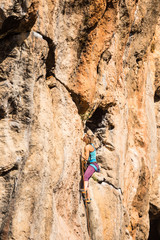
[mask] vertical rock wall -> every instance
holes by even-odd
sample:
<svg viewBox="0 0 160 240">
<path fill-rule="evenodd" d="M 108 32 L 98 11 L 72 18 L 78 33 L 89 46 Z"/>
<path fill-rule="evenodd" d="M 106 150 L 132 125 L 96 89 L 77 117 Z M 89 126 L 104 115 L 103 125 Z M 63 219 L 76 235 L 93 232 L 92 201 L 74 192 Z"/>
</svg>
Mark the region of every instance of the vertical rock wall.
<svg viewBox="0 0 160 240">
<path fill-rule="evenodd" d="M 0 239 L 29 240 L 89 239 L 98 240 L 132 240 L 159 239 L 160 209 L 159 186 L 160 178 L 159 174 L 160 166 L 159 159 L 160 83 L 160 65 L 159 61 L 160 49 L 160 18 L 159 14 L 160 6 L 159 0 L 99 0 L 95 1 L 89 0 L 54 0 L 40 0 L 8 1 L 0 0 L 0 7 L 0 148 L 1 152 L 0 167 Z M 89 230 L 87 226 L 86 211 L 79 192 L 81 179 L 80 170 L 80 159 L 84 146 L 81 139 L 86 129 L 90 130 L 94 135 L 98 163 L 101 167 L 101 172 L 95 174 L 90 180 L 90 185 L 92 201 L 89 207 Z"/>
</svg>

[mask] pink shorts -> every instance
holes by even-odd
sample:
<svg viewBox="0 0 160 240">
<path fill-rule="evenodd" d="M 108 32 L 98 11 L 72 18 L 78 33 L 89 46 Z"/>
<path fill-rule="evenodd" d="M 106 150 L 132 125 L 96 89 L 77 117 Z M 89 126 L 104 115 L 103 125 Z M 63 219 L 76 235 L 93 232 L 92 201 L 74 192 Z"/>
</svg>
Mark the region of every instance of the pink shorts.
<svg viewBox="0 0 160 240">
<path fill-rule="evenodd" d="M 86 170 L 84 174 L 84 181 L 88 181 L 95 171 L 94 167 L 93 167 L 89 165 Z M 99 168 L 99 167 L 97 163 L 95 161 L 94 164 L 97 168 L 98 170 Z"/>
</svg>

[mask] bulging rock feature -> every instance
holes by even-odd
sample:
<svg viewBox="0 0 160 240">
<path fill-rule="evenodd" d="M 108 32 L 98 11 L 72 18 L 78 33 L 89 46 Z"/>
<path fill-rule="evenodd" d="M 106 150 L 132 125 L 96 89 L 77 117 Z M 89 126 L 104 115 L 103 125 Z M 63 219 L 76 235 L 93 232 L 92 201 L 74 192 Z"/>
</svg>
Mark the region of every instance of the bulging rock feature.
<svg viewBox="0 0 160 240">
<path fill-rule="evenodd" d="M 91 240 L 158 240 L 160 235 L 159 229 L 160 223 L 160 139 L 160 30 L 160 0 L 122 0 L 118 1 L 114 0 L 80 0 L 54 1 L 50 0 L 10 1 L 1 0 L 0 7 L 0 147 L 1 154 L 0 167 L 0 239 L 5 240 Z M 92 135 L 97 154 L 97 160 L 101 170 L 93 174 L 89 182 L 92 201 L 86 206 L 83 201 L 80 191 L 82 182 L 81 169 L 81 160 L 84 149 L 83 136 L 87 131 Z"/>
<path fill-rule="evenodd" d="M 18 3 L 13 6 L 13 9 L 10 9 L 11 13 L 13 10 L 13 16 L 12 14 L 7 17 L 5 17 L 5 13 L 4 15 L 2 8 L 1 10 L 1 12 L 2 18 L 1 16 L 2 21 L 1 21 L 2 23 L 0 31 L 0 38 L 3 38 L 10 34 L 14 34 L 23 32 L 27 32 L 31 30 L 31 29 L 35 23 L 37 16 L 38 5 L 38 1 L 33 1 L 27 10 L 26 13 L 22 12 L 22 9 L 23 5 L 18 4 Z"/>
</svg>

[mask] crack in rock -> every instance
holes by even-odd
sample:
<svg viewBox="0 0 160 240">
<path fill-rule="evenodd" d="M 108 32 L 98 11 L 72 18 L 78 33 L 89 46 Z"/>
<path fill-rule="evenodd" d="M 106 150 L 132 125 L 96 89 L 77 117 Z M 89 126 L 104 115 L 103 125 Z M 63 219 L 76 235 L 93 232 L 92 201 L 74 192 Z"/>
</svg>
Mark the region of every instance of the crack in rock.
<svg viewBox="0 0 160 240">
<path fill-rule="evenodd" d="M 48 44 L 49 49 L 48 54 L 46 61 L 46 77 L 52 76 L 54 74 L 55 64 L 55 55 L 56 45 L 50 37 L 44 35 L 43 33 L 39 32 L 33 32 L 33 33 L 35 36 L 36 37 L 40 38 L 45 40 Z"/>
<path fill-rule="evenodd" d="M 49 50 L 48 55 L 46 61 L 46 78 L 52 77 L 52 76 L 68 91 L 72 98 L 72 99 L 77 107 L 77 108 L 79 112 L 79 106 L 81 101 L 80 100 L 80 96 L 77 94 L 64 83 L 59 79 L 56 76 L 54 71 L 56 62 L 55 61 L 55 52 L 56 46 L 52 39 L 40 32 L 33 32 L 33 33 L 35 36 L 36 37 L 46 40 L 48 44 Z M 54 83 L 49 86 L 50 90 L 51 89 L 55 87 L 56 87 L 56 83 L 55 85 Z"/>
<path fill-rule="evenodd" d="M 117 187 L 113 184 L 105 179 L 104 177 L 103 180 L 98 180 L 99 185 L 100 184 L 105 183 L 112 187 L 122 195 L 123 195 L 121 188 Z"/>
<path fill-rule="evenodd" d="M 18 161 L 14 163 L 13 163 L 8 166 L 0 167 L 0 176 L 3 176 L 7 174 L 12 171 L 17 170 L 18 170 L 19 162 Z"/>
</svg>

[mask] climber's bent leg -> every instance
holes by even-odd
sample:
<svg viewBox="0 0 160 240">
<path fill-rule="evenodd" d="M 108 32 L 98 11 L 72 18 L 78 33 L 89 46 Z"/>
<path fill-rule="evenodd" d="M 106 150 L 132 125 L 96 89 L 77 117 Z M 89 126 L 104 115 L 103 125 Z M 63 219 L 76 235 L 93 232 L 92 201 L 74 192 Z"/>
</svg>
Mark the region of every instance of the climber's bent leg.
<svg viewBox="0 0 160 240">
<path fill-rule="evenodd" d="M 92 176 L 95 171 L 95 169 L 91 166 L 89 165 L 86 170 L 84 174 L 84 181 L 89 181 L 90 177 Z"/>
<path fill-rule="evenodd" d="M 91 176 L 92 176 L 95 171 L 95 169 L 91 166 L 89 165 L 84 174 L 84 189 L 86 193 L 86 198 L 90 199 L 89 186 L 89 180 Z"/>
</svg>

